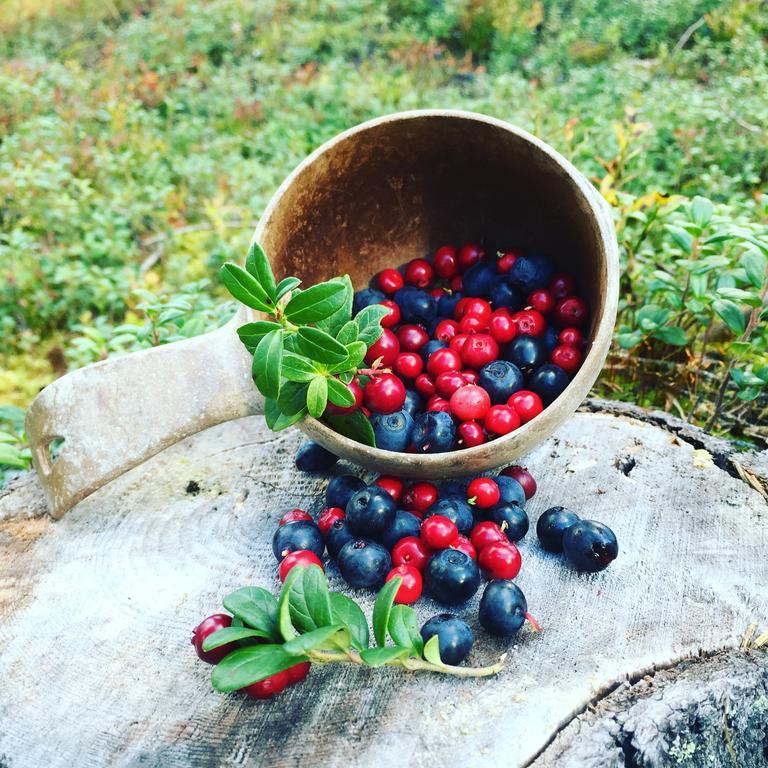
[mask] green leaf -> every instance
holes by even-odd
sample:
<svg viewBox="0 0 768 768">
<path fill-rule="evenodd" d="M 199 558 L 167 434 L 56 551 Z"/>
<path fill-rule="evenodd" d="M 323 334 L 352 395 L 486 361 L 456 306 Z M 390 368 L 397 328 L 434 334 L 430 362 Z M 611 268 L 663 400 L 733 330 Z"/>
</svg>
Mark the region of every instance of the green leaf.
<svg viewBox="0 0 768 768">
<path fill-rule="evenodd" d="M 221 692 L 232 692 L 276 674 L 297 664 L 309 660 L 306 656 L 298 656 L 287 653 L 281 645 L 273 644 L 247 646 L 236 650 L 229 654 L 212 669 L 212 683 L 214 688 Z"/>
<path fill-rule="evenodd" d="M 365 664 L 373 668 L 382 666 L 390 662 L 406 657 L 410 655 L 410 649 L 403 647 L 381 647 L 377 648 L 370 648 L 362 651 L 360 655 Z"/>
<path fill-rule="evenodd" d="M 278 432 L 290 427 L 306 415 L 306 407 L 304 406 L 298 411 L 290 413 L 284 413 L 276 400 L 269 398 L 265 398 L 265 419 L 268 426 L 272 431 Z M 305 402 L 306 392 L 302 392 L 302 403 Z M 281 389 L 281 396 L 286 386 L 285 383 Z"/>
<path fill-rule="evenodd" d="M 637 330 L 629 333 L 619 333 L 616 338 L 619 345 L 622 349 L 630 349 L 636 346 L 642 342 L 644 337 L 642 332 Z"/>
<path fill-rule="evenodd" d="M 747 353 L 751 351 L 753 345 L 747 341 L 734 341 L 729 344 L 729 349 L 731 353 L 737 356 L 742 356 Z"/>
<path fill-rule="evenodd" d="M 387 630 L 390 615 L 396 594 L 402 582 L 402 577 L 396 577 L 384 584 L 379 592 L 374 605 L 372 617 L 372 621 L 375 639 L 378 646 L 383 647 L 386 645 Z"/>
<path fill-rule="evenodd" d="M 314 323 L 330 317 L 344 305 L 345 299 L 345 285 L 334 280 L 314 285 L 293 296 L 286 305 L 284 311 L 286 316 L 292 323 L 299 324 Z"/>
<path fill-rule="evenodd" d="M 27 467 L 29 462 L 23 457 L 20 450 L 14 446 L 3 442 L 0 446 L 0 465 L 8 466 L 23 469 Z"/>
<path fill-rule="evenodd" d="M 361 650 L 368 648 L 369 642 L 369 630 L 366 618 L 360 606 L 352 599 L 338 592 L 330 592 L 330 598 L 332 617 L 332 622 L 344 624 L 350 631 L 352 647 Z"/>
<path fill-rule="evenodd" d="M 354 292 L 351 281 L 348 274 L 330 281 L 342 284 L 344 291 L 344 299 L 340 308 L 329 317 L 317 322 L 317 327 L 336 337 L 338 331 L 351 319 Z"/>
<path fill-rule="evenodd" d="M 260 244 L 253 242 L 250 247 L 246 259 L 246 269 L 252 276 L 256 278 L 270 299 L 274 302 L 276 301 L 276 290 L 275 279 L 268 259 Z"/>
<path fill-rule="evenodd" d="M 344 436 L 363 444 L 375 447 L 375 436 L 370 422 L 363 412 L 359 409 L 351 413 L 339 415 L 326 414 L 325 419 L 328 423 L 335 431 Z"/>
<path fill-rule="evenodd" d="M 306 408 L 306 395 L 308 387 L 308 383 L 287 381 L 282 384 L 277 401 L 281 411 L 288 416 Z"/>
<path fill-rule="evenodd" d="M 319 566 L 312 565 L 305 568 L 295 568 L 290 571 L 281 591 L 279 603 L 279 619 L 280 629 L 285 640 L 292 639 L 294 629 L 303 634 L 332 623 L 330 599 L 325 575 Z"/>
<path fill-rule="evenodd" d="M 347 386 L 338 380 L 333 378 L 327 379 L 328 395 L 328 399 L 334 404 L 338 406 L 347 407 L 353 406 L 356 402 L 354 396 Z"/>
<path fill-rule="evenodd" d="M 677 326 L 665 326 L 652 332 L 652 337 L 671 345 L 680 346 L 684 346 L 687 344 L 688 340 L 685 330 Z"/>
<path fill-rule="evenodd" d="M 434 635 L 424 644 L 423 654 L 425 659 L 429 662 L 438 666 L 445 666 L 445 665 L 440 656 L 439 647 L 439 635 Z"/>
<path fill-rule="evenodd" d="M 270 635 L 260 630 L 253 629 L 246 627 L 237 627 L 231 626 L 220 629 L 205 638 L 202 646 L 204 651 L 209 651 L 232 642 L 255 637 L 267 639 L 272 639 Z"/>
<path fill-rule="evenodd" d="M 349 632 L 342 624 L 326 625 L 298 636 L 285 643 L 283 647 L 286 652 L 292 655 L 301 655 L 315 649 L 331 647 L 343 648 L 349 648 Z M 334 642 L 328 643 L 335 635 L 339 636 Z"/>
<path fill-rule="evenodd" d="M 315 418 L 319 418 L 325 410 L 328 398 L 328 379 L 323 375 L 317 375 L 310 381 L 307 393 L 307 409 L 310 415 Z"/>
<path fill-rule="evenodd" d="M 637 312 L 637 323 L 641 330 L 650 331 L 666 323 L 670 314 L 669 310 L 663 308 L 653 304 L 646 304 Z"/>
<path fill-rule="evenodd" d="M 761 306 L 762 302 L 760 295 L 755 292 L 748 291 L 734 287 L 719 287 L 717 290 L 718 295 L 731 300 L 755 307 Z"/>
<path fill-rule="evenodd" d="M 274 310 L 269 301 L 269 297 L 256 279 L 245 270 L 235 264 L 227 262 L 221 267 L 220 274 L 222 281 L 233 297 L 245 305 L 263 312 L 270 313 Z"/>
<path fill-rule="evenodd" d="M 690 233 L 683 228 L 671 225 L 667 225 L 667 229 L 669 232 L 672 239 L 686 254 L 690 255 L 692 252 L 693 239 Z"/>
<path fill-rule="evenodd" d="M 699 227 L 703 228 L 708 225 L 712 217 L 714 210 L 713 202 L 701 196 L 695 196 L 691 204 L 691 215 L 693 220 Z"/>
<path fill-rule="evenodd" d="M 350 344 L 358 339 L 359 331 L 356 321 L 350 320 L 342 326 L 336 335 L 336 339 L 342 344 L 346 345 Z"/>
<path fill-rule="evenodd" d="M 725 323 L 732 332 L 737 335 L 740 335 L 745 331 L 746 323 L 744 316 L 740 307 L 731 300 L 723 299 L 718 299 L 713 302 L 712 307 L 715 312 Z"/>
<path fill-rule="evenodd" d="M 368 346 L 372 345 L 380 337 L 383 332 L 383 328 L 381 325 L 381 319 L 389 314 L 390 310 L 386 307 L 380 304 L 372 304 L 362 309 L 355 317 L 355 321 L 359 328 L 359 339 Z"/>
<path fill-rule="evenodd" d="M 279 394 L 283 351 L 283 330 L 276 330 L 266 334 L 259 344 L 254 355 L 252 369 L 254 380 L 259 391 L 266 397 L 277 398 Z"/>
<path fill-rule="evenodd" d="M 759 289 L 763 286 L 767 278 L 766 272 L 768 259 L 761 251 L 748 250 L 740 257 L 740 264 L 744 269 L 748 279 L 753 286 Z"/>
<path fill-rule="evenodd" d="M 238 335 L 241 341 L 252 354 L 254 352 L 262 338 L 270 332 L 282 328 L 279 323 L 268 321 L 257 321 L 240 326 L 237 330 Z"/>
<path fill-rule="evenodd" d="M 276 302 L 289 292 L 297 287 L 302 282 L 298 277 L 289 276 L 280 281 L 277 285 L 275 299 Z"/>
<path fill-rule="evenodd" d="M 278 604 L 276 598 L 268 591 L 259 587 L 244 587 L 226 596 L 223 601 L 224 608 L 241 620 L 250 628 L 264 632 L 270 638 L 276 640 L 280 638 L 277 615 L 278 611 Z"/>
<path fill-rule="evenodd" d="M 283 354 L 282 371 L 282 376 L 292 382 L 310 382 L 320 372 L 314 362 L 305 357 L 290 353 Z"/>
<path fill-rule="evenodd" d="M 421 656 L 423 651 L 423 640 L 420 631 L 418 618 L 414 610 L 407 605 L 393 605 L 390 615 L 388 625 L 389 634 L 396 646 L 412 648 L 416 655 Z"/>
<path fill-rule="evenodd" d="M 347 359 L 348 355 L 347 348 L 326 332 L 317 328 L 302 326 L 298 330 L 298 335 L 296 339 L 299 350 L 308 357 L 317 362 L 331 365 L 335 365 Z"/>
</svg>

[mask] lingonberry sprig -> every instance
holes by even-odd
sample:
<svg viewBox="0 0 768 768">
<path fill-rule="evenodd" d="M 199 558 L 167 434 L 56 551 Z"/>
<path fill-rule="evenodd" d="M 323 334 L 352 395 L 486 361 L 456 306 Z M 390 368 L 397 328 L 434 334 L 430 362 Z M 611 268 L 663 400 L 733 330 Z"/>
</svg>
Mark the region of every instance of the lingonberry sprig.
<svg viewBox="0 0 768 768">
<path fill-rule="evenodd" d="M 237 691 L 307 662 L 315 664 L 348 663 L 371 667 L 397 666 L 410 671 L 428 671 L 462 677 L 479 677 L 497 674 L 502 669 L 506 653 L 497 663 L 483 667 L 464 667 L 445 664 L 440 657 L 438 635 L 423 643 L 416 614 L 409 606 L 393 603 L 403 580 L 399 577 L 388 581 L 378 594 L 372 613 L 372 623 L 375 647 L 371 647 L 368 622 L 360 606 L 344 594 L 329 591 L 327 580 L 321 566 L 311 565 L 291 569 L 277 599 L 265 589 L 254 587 L 242 588 L 224 598 L 223 605 L 234 617 L 232 624 L 213 631 L 202 641 L 202 653 L 207 654 L 227 646 L 230 650 L 224 656 L 208 655 L 207 660 L 218 661 L 212 672 L 212 687 L 221 692 Z"/>
<path fill-rule="evenodd" d="M 379 373 L 376 365 L 360 369 L 368 350 L 379 338 L 383 331 L 380 321 L 390 310 L 381 305 L 370 305 L 352 317 L 353 287 L 347 274 L 300 290 L 300 278 L 289 276 L 276 283 L 269 261 L 260 245 L 254 242 L 247 255 L 245 269 L 233 263 L 223 264 L 220 276 L 230 293 L 243 304 L 264 314 L 267 318 L 245 324 L 238 329 L 239 338 L 253 356 L 253 377 L 257 388 L 265 397 L 265 415 L 268 426 L 275 431 L 287 428 L 307 414 L 319 419 L 324 413 L 334 429 L 361 442 L 373 445 L 375 441 L 369 421 L 357 410 L 350 413 L 325 413 L 328 403 L 342 410 L 356 405 L 354 389 L 349 386 L 356 375 L 371 375 Z"/>
</svg>

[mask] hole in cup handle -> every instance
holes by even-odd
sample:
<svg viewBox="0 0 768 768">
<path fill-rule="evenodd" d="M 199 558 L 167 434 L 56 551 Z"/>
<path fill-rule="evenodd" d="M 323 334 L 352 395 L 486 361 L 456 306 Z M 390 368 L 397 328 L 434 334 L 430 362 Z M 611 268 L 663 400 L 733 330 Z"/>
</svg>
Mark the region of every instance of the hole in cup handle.
<svg viewBox="0 0 768 768">
<path fill-rule="evenodd" d="M 46 476 L 50 475 L 53 470 L 54 465 L 58 459 L 65 441 L 64 437 L 57 435 L 53 435 L 42 440 L 34 447 L 34 451 L 36 462 L 40 472 Z"/>
</svg>

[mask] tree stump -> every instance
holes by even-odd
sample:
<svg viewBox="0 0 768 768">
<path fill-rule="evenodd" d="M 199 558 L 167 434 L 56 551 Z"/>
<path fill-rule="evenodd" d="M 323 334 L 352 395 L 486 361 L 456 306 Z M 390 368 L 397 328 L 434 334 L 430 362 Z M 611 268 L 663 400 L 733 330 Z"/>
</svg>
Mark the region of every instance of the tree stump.
<svg viewBox="0 0 768 768">
<path fill-rule="evenodd" d="M 337 666 L 312 671 L 307 681 L 266 704 L 212 691 L 209 667 L 198 661 L 189 643 L 191 628 L 204 616 L 220 610 L 222 595 L 247 584 L 278 588 L 270 537 L 282 512 L 296 506 L 318 511 L 328 476 L 297 473 L 292 458 L 302 436 L 295 430 L 273 435 L 258 416 L 226 423 L 179 443 L 92 495 L 57 523 L 45 516 L 33 475 L 25 476 L 0 495 L 0 605 L 4 618 L 0 642 L 0 767 L 68 766 L 372 766 L 457 764 L 463 766 L 762 766 L 768 764 L 768 667 L 763 650 L 746 649 L 768 625 L 766 454 L 734 454 L 730 445 L 665 416 L 593 401 L 526 459 L 540 488 L 527 507 L 532 523 L 546 508 L 560 503 L 614 528 L 620 543 L 619 559 L 601 574 L 581 575 L 538 547 L 533 530 L 520 545 L 524 565 L 518 581 L 544 631 L 523 630 L 511 644 L 490 637 L 477 625 L 477 599 L 461 611 L 476 632 L 471 664 L 486 664 L 509 650 L 506 667 L 497 678 L 462 680 L 388 669 L 370 670 Z M 442 609 L 424 598 L 415 606 L 422 620 Z M 333 564 L 328 569 L 333 588 L 345 588 Z M 371 595 L 354 594 L 370 608 Z"/>
</svg>

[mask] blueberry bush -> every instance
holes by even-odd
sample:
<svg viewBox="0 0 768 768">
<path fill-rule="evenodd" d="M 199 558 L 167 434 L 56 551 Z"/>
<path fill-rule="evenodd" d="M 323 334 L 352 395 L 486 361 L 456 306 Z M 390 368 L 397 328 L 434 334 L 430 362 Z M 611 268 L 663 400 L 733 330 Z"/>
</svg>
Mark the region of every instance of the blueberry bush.
<svg viewBox="0 0 768 768">
<path fill-rule="evenodd" d="M 197 334 L 224 322 L 234 308 L 216 277 L 222 262 L 242 259 L 255 221 L 273 190 L 299 160 L 324 140 L 352 124 L 389 111 L 433 106 L 473 109 L 512 121 L 544 138 L 586 172 L 613 207 L 625 269 L 614 349 L 596 391 L 674 412 L 692 422 L 752 443 L 765 442 L 768 407 L 768 335 L 765 316 L 768 245 L 768 7 L 759 0 L 626 0 L 488 0 L 357 0 L 350 2 L 291 0 L 8 0 L 0 8 L 0 402 L 0 479 L 28 464 L 20 412 L 42 386 L 68 370 L 107 357 Z"/>
</svg>

